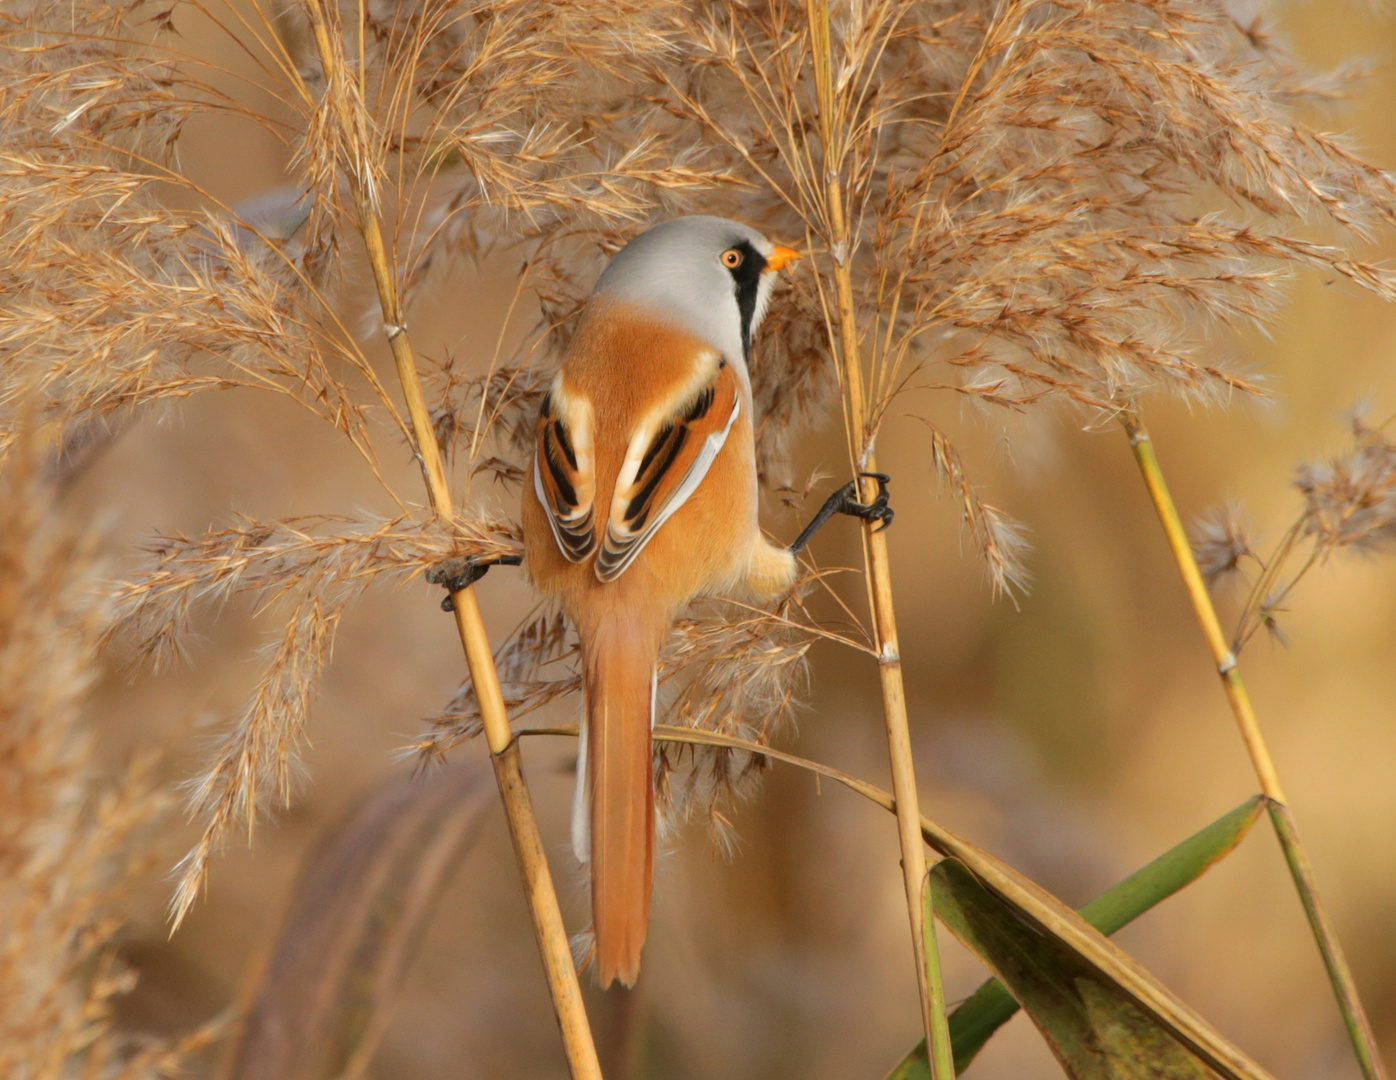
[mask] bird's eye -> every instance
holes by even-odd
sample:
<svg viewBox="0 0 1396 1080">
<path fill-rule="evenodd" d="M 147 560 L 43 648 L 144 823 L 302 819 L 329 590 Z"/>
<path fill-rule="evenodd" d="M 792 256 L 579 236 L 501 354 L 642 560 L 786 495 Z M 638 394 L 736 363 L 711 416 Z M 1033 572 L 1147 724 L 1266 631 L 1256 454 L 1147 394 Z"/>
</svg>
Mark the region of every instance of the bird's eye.
<svg viewBox="0 0 1396 1080">
<path fill-rule="evenodd" d="M 721 260 L 726 267 L 730 269 L 734 269 L 740 266 L 744 259 L 743 253 L 735 248 L 726 250 L 722 253 Z"/>
</svg>

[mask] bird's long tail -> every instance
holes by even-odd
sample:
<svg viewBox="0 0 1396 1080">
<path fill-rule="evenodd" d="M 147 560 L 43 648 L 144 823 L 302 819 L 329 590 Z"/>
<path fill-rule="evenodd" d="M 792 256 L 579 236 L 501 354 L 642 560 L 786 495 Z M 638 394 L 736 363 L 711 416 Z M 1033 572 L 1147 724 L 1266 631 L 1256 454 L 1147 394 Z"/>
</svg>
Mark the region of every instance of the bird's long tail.
<svg viewBox="0 0 1396 1080">
<path fill-rule="evenodd" d="M 585 728 L 578 780 L 579 798 L 574 806 L 573 837 L 579 858 L 590 859 L 597 980 L 603 988 L 617 978 L 628 987 L 636 981 L 649 918 L 655 843 L 651 729 L 653 721 L 656 664 L 660 636 L 651 620 L 616 618 L 603 622 L 582 637 L 587 697 Z"/>
</svg>

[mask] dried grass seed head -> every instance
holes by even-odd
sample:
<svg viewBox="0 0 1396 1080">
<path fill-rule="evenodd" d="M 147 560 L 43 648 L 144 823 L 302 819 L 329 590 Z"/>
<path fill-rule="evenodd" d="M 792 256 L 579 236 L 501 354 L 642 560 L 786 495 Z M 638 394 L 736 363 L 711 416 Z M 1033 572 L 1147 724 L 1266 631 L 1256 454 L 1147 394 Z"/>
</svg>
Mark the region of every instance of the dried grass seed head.
<svg viewBox="0 0 1396 1080">
<path fill-rule="evenodd" d="M 169 801 L 153 780 L 151 756 L 141 757 L 114 779 L 103 779 L 93 756 L 93 728 L 84 708 L 87 692 L 99 672 L 98 651 L 112 611 L 99 582 L 93 544 L 64 522 L 37 462 L 49 450 L 25 427 L 0 466 L 0 916 L 6 928 L 0 947 L 0 1074 L 22 1080 L 56 1075 L 119 1076 L 137 1080 L 171 1075 L 192 1052 L 212 1038 L 215 1028 L 202 1028 L 181 1041 L 154 1040 L 121 1031 L 112 1020 L 113 999 L 131 988 L 134 978 L 114 957 L 125 890 L 144 866 L 141 842 Z"/>
<path fill-rule="evenodd" d="M 1244 519 L 1239 503 L 1229 502 L 1203 515 L 1196 523 L 1192 531 L 1191 544 L 1194 555 L 1207 582 L 1213 585 L 1240 571 L 1242 560 L 1247 557 L 1257 559 L 1256 550 L 1259 542 L 1253 533 L 1250 524 Z"/>
<path fill-rule="evenodd" d="M 1389 550 L 1396 542 L 1396 446 L 1381 428 L 1368 428 L 1358 417 L 1354 424 L 1354 446 L 1346 453 L 1325 461 L 1301 465 L 1294 482 L 1306 499 L 1304 528 L 1322 552 L 1346 548 L 1370 552 Z"/>
<path fill-rule="evenodd" d="M 893 397 L 910 390 L 950 390 L 990 406 L 1018 410 L 1058 401 L 1112 413 L 1151 389 L 1217 403 L 1261 389 L 1256 375 L 1211 358 L 1206 327 L 1267 319 L 1290 272 L 1310 266 L 1391 297 L 1392 275 L 1330 242 L 1333 235 L 1363 236 L 1393 218 L 1396 190 L 1389 176 L 1298 119 L 1292 107 L 1315 86 L 1262 18 L 1239 22 L 1228 9 L 1200 0 L 1070 3 L 1036 0 L 955 4 L 903 2 L 829 6 L 831 108 L 821 110 L 810 19 L 819 8 L 791 2 L 749 7 L 701 4 L 685 20 L 686 66 L 652 70 L 672 111 L 698 124 L 737 174 L 763 193 L 771 216 L 814 235 L 819 316 L 833 320 L 832 265 L 851 263 L 871 413 L 870 445 Z M 999 513 L 965 515 L 999 587 L 1022 573 L 1000 531 L 980 527 Z M 837 198 L 824 180 L 832 172 L 841 182 Z M 835 235 L 840 221 L 849 222 L 847 242 Z"/>
</svg>

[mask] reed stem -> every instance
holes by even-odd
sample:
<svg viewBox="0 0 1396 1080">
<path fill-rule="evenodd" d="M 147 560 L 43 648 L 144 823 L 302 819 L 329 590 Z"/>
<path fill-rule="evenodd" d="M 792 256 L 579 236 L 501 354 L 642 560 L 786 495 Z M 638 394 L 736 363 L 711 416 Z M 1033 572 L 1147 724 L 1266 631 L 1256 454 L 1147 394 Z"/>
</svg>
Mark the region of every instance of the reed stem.
<svg viewBox="0 0 1396 1080">
<path fill-rule="evenodd" d="M 927 869 L 920 824 L 921 819 L 910 738 L 886 536 L 875 522 L 864 522 L 863 542 L 897 817 L 905 891 L 924 1026 L 933 1056 L 938 1050 L 939 1032 L 946 1031 L 943 999 L 937 1016 L 930 983 L 939 981 L 939 971 L 929 978 L 926 961 L 939 959 L 927 950 L 927 935 L 935 930 L 924 925 L 922 889 Z M 828 6 L 825 0 L 807 0 L 823 153 L 824 191 L 836 297 L 837 350 L 841 355 L 846 426 L 855 472 L 876 472 L 876 461 L 869 434 L 851 261 L 854 240 L 848 220 L 840 166 L 842 136 L 836 132 L 835 117 L 842 115 L 835 98 Z M 876 483 L 861 477 L 861 499 L 870 503 L 876 496 Z"/>
<path fill-rule="evenodd" d="M 578 977 L 522 767 L 520 752 L 512 736 L 493 654 L 473 586 L 452 593 L 456 624 L 479 706 L 482 722 L 520 871 L 571 1075 L 574 1080 L 603 1080 L 581 993 Z M 346 169 L 360 232 L 377 290 L 385 337 L 389 342 L 414 432 L 415 450 L 432 507 L 448 524 L 456 520 L 449 485 L 405 323 L 401 303 L 375 207 L 367 196 L 358 169 Z M 306 6 L 329 85 L 338 59 L 319 0 L 307 0 Z"/>
<path fill-rule="evenodd" d="M 1119 416 L 1205 637 L 1263 793 L 1267 796 L 1269 813 L 1315 939 L 1357 1059 L 1365 1080 L 1385 1080 L 1386 1074 L 1371 1027 L 1331 919 L 1319 895 L 1313 873 L 1238 666 L 1237 659 L 1224 634 L 1203 577 L 1159 465 L 1150 437 L 1136 407 L 1132 406 Z"/>
<path fill-rule="evenodd" d="M 955 1080 L 956 1075 L 951 1037 L 947 1018 L 945 997 L 934 917 L 934 897 L 929 874 L 923 883 L 923 920 L 925 947 L 925 965 L 931 1002 L 931 1009 L 935 1037 L 926 1042 L 931 1080 Z"/>
</svg>

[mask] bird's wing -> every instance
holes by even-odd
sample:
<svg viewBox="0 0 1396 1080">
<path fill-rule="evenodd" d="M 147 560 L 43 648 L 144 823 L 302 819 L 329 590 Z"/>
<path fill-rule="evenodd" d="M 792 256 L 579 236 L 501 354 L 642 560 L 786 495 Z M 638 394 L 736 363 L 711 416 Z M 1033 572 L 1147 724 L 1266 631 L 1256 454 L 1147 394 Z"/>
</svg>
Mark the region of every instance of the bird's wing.
<svg viewBox="0 0 1396 1080">
<path fill-rule="evenodd" d="M 680 397 L 643 421 L 633 433 L 620 469 L 595 568 L 597 579 L 607 583 L 622 574 L 661 526 L 686 501 L 703 480 L 734 425 L 741 408 L 740 384 L 731 366 L 715 354 L 705 354 L 698 376 Z"/>
<path fill-rule="evenodd" d="M 544 398 L 535 427 L 534 487 L 561 552 L 570 562 L 582 562 L 596 547 L 594 524 L 595 468 L 593 451 L 591 407 L 585 397 L 568 395 L 559 378 Z"/>
</svg>

